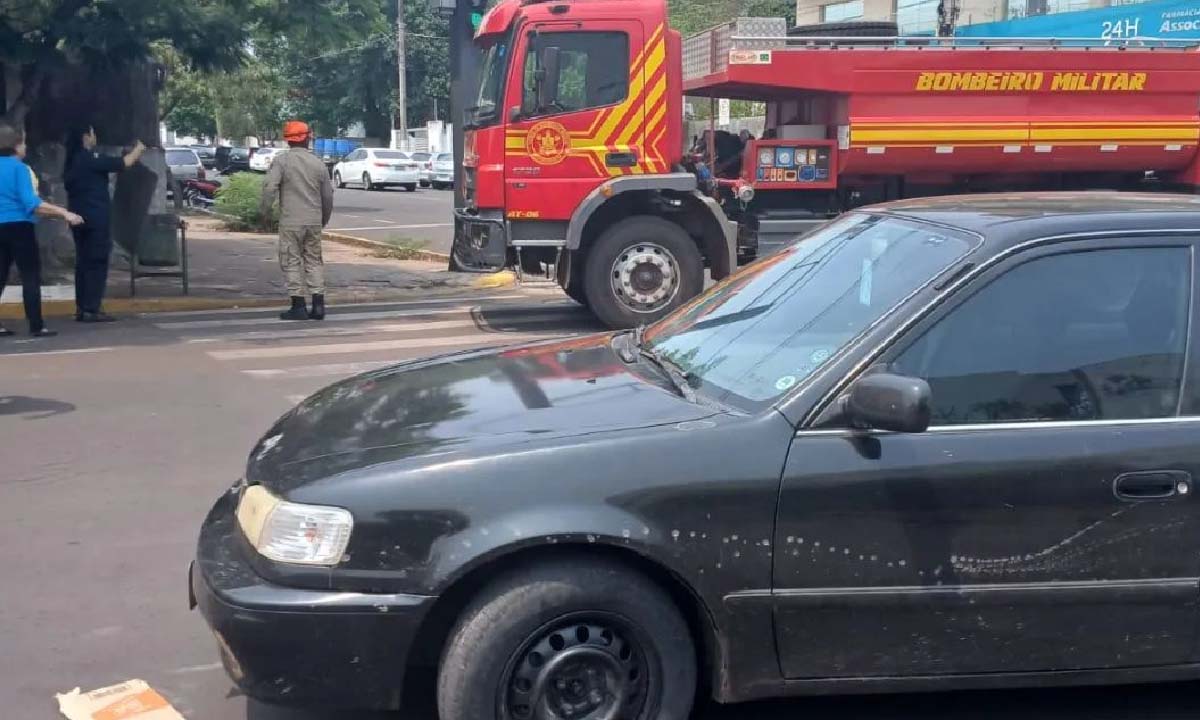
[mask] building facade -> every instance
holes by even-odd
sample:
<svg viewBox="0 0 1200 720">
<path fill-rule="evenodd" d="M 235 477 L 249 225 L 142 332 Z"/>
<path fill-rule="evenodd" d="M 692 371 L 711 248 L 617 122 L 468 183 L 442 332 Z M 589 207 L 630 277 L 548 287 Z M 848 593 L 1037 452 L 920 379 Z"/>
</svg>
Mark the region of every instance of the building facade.
<svg viewBox="0 0 1200 720">
<path fill-rule="evenodd" d="M 936 33 L 939 0 L 797 0 L 796 11 L 798 25 L 859 21 L 896 21 L 901 35 L 927 35 Z M 1137 4 L 1140 0 L 958 0 L 959 14 L 957 26 L 967 26 L 1016 20 L 1029 17 L 1053 15 L 1126 5 Z M 1143 31 L 1142 35 L 1154 35 Z"/>
</svg>

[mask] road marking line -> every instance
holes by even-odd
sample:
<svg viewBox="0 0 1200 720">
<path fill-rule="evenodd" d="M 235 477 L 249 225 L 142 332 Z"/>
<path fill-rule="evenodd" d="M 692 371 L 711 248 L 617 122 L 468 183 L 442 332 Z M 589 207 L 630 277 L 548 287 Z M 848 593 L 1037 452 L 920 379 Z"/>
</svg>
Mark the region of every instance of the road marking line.
<svg viewBox="0 0 1200 720">
<path fill-rule="evenodd" d="M 185 674 L 207 672 L 221 670 L 224 666 L 219 662 L 205 664 L 199 665 L 187 666 L 168 671 L 171 674 Z"/>
<path fill-rule="evenodd" d="M 329 323 L 398 318 L 402 317 L 447 315 L 469 312 L 472 306 L 463 305 L 450 308 L 352 313 L 340 313 L 327 315 L 324 322 Z M 156 323 L 160 329 L 175 330 L 189 330 L 222 327 L 293 324 L 298 321 L 283 321 L 277 317 L 247 318 L 220 320 L 208 320 Z"/>
<path fill-rule="evenodd" d="M 384 351 L 434 348 L 488 343 L 489 337 L 502 342 L 519 342 L 543 338 L 555 337 L 554 335 L 522 334 L 477 334 L 431 338 L 416 338 L 412 339 L 314 345 L 307 345 L 215 351 L 210 351 L 206 354 L 215 359 L 226 361 L 233 360 L 349 354 Z"/>
<path fill-rule="evenodd" d="M 362 362 L 299 366 L 285 369 L 279 368 L 247 370 L 241 370 L 243 374 L 260 379 L 298 379 L 320 377 L 332 375 L 343 375 L 348 376 L 362 373 L 396 364 L 402 360 L 388 360 L 384 361 L 366 361 Z"/>
<path fill-rule="evenodd" d="M 326 316 L 325 323 L 353 322 L 364 320 L 383 320 L 410 317 L 450 315 L 477 311 L 489 315 L 511 315 L 518 318 L 527 306 L 516 306 L 510 310 L 495 306 L 483 309 L 476 305 L 459 305 L 453 307 L 388 311 L 354 312 L 338 312 Z M 167 330 L 197 330 L 241 326 L 284 325 L 295 325 L 297 321 L 284 321 L 275 316 L 269 317 L 185 321 L 162 323 L 154 323 L 157 328 Z M 541 310 L 541 307 L 529 309 Z"/>
<path fill-rule="evenodd" d="M 340 306 L 347 308 L 364 308 L 393 306 L 402 307 L 417 305 L 438 305 L 452 303 L 478 302 L 519 298 L 517 295 L 508 294 L 506 295 L 435 297 L 421 300 L 382 301 L 363 303 L 353 303 Z M 256 313 L 279 313 L 279 308 L 274 309 L 258 307 L 243 307 L 207 310 L 193 310 L 145 313 L 140 314 L 146 317 L 183 317 L 209 315 L 230 315 Z M 571 307 L 572 303 L 560 303 L 564 307 Z M 281 299 L 280 303 L 282 308 L 285 299 Z"/>
<path fill-rule="evenodd" d="M 91 354 L 112 351 L 114 347 L 100 347 L 96 348 L 87 348 L 33 352 L 0 354 L 0 357 L 14 358 L 19 357 L 41 357 L 53 355 Z M 32 341 L 23 341 L 26 342 L 34 342 Z"/>
<path fill-rule="evenodd" d="M 587 319 L 585 314 L 574 315 L 558 314 L 541 314 L 521 316 L 509 322 L 488 322 L 485 317 L 481 323 L 473 319 L 398 323 L 370 323 L 355 327 L 333 328 L 310 328 L 294 330 L 260 331 L 249 331 L 187 339 L 187 344 L 204 344 L 223 341 L 234 342 L 262 340 L 280 340 L 310 337 L 339 337 L 372 334 L 413 332 L 468 328 L 504 332 L 503 328 L 509 325 L 523 326 L 543 322 L 558 324 L 567 321 Z M 584 327 L 580 332 L 588 331 Z"/>
</svg>

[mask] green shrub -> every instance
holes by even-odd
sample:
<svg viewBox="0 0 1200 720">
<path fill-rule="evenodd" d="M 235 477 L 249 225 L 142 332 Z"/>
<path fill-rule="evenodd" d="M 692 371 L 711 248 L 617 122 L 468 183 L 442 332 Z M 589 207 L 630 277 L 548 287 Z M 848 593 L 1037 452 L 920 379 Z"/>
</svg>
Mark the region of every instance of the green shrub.
<svg viewBox="0 0 1200 720">
<path fill-rule="evenodd" d="M 248 230 L 273 232 L 277 231 L 279 214 L 278 203 L 274 206 L 269 218 L 262 218 L 259 211 L 264 177 L 253 173 L 238 173 L 229 177 L 216 194 L 215 211 L 226 217 L 232 229 L 244 231 Z"/>
</svg>

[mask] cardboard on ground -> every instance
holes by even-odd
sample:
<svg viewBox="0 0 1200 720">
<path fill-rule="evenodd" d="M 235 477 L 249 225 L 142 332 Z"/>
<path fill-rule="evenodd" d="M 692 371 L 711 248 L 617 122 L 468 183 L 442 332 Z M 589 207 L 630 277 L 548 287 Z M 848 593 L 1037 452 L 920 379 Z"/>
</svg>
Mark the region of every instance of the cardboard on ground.
<svg viewBox="0 0 1200 720">
<path fill-rule="evenodd" d="M 69 720 L 186 720 L 163 697 L 143 680 L 133 679 L 120 684 L 83 693 L 77 688 L 68 693 L 56 695 L 61 713 Z"/>
</svg>

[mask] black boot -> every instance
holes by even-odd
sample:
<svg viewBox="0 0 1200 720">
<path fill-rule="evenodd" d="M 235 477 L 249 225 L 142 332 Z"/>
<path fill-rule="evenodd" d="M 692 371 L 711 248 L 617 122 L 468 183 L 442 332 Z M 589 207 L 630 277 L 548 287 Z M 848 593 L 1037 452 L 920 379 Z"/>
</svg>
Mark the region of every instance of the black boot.
<svg viewBox="0 0 1200 720">
<path fill-rule="evenodd" d="M 312 297 L 312 308 L 308 315 L 309 319 L 321 321 L 325 319 L 325 309 L 324 294 L 314 294 Z"/>
<path fill-rule="evenodd" d="M 289 310 L 282 312 L 279 316 L 281 320 L 305 320 L 308 316 L 305 301 L 302 296 L 291 296 L 291 306 Z"/>
</svg>

